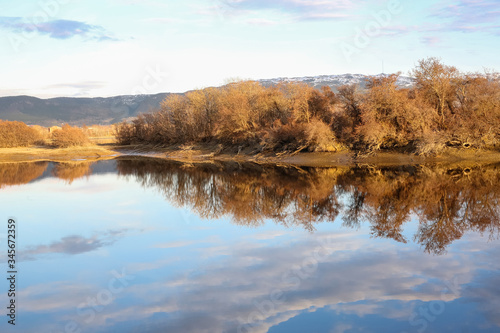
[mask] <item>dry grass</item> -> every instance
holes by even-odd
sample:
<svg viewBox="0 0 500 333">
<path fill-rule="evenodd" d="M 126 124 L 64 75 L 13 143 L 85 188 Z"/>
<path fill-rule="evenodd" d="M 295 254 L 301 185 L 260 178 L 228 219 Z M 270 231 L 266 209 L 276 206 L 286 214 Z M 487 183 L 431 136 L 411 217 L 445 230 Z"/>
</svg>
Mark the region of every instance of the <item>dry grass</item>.
<svg viewBox="0 0 500 333">
<path fill-rule="evenodd" d="M 116 137 L 114 136 L 102 136 L 98 137 L 89 137 L 90 142 L 94 144 L 113 144 L 117 143 Z"/>
<path fill-rule="evenodd" d="M 65 161 L 77 159 L 84 159 L 88 160 L 97 159 L 107 159 L 119 155 L 120 153 L 114 150 L 114 146 L 108 145 L 104 145 L 102 146 L 70 147 L 71 148 L 55 148 L 43 146 L 44 147 L 29 147 L 7 148 L 0 148 L 0 162 L 25 161 L 41 161 L 45 160 L 60 161 Z"/>
</svg>

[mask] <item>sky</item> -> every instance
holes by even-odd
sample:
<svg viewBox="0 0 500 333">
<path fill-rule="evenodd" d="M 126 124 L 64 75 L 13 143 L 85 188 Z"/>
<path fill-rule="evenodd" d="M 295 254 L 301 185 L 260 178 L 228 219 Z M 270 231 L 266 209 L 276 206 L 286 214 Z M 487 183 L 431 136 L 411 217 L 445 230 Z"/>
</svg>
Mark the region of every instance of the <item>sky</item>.
<svg viewBox="0 0 500 333">
<path fill-rule="evenodd" d="M 166 92 L 182 92 L 192 89 L 221 85 L 232 79 L 257 79 L 353 73 L 370 74 L 401 72 L 406 75 L 420 59 L 433 56 L 465 72 L 473 72 L 500 68 L 500 2 L 496 0 L 420 0 L 191 0 L 36 0 L 14 1 L 0 0 L 0 96 L 30 95 L 42 98 L 59 97 L 99 97 Z"/>
</svg>

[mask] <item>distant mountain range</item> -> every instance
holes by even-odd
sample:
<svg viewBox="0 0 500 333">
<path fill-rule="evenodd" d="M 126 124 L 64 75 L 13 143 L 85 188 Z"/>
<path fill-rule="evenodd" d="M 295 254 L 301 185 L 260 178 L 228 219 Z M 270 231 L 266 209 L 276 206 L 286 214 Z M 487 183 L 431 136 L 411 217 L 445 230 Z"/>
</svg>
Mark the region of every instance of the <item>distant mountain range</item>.
<svg viewBox="0 0 500 333">
<path fill-rule="evenodd" d="M 323 86 L 330 86 L 334 92 L 338 86 L 349 84 L 358 84 L 360 87 L 365 88 L 368 76 L 360 74 L 345 74 L 341 75 L 331 75 L 309 76 L 303 77 L 281 78 L 268 79 L 258 80 L 265 86 L 273 85 L 283 81 L 288 82 L 302 82 L 316 88 L 320 88 Z M 413 86 L 413 78 L 406 76 L 399 76 L 397 82 L 396 82 L 399 87 L 406 88 Z M 378 76 L 388 76 L 384 74 L 377 75 Z"/>
<path fill-rule="evenodd" d="M 129 95 L 103 98 L 99 97 L 93 98 L 70 98 L 66 97 L 45 99 L 27 96 L 0 97 L 0 119 L 14 121 L 22 121 L 28 124 L 36 124 L 46 126 L 59 125 L 63 123 L 68 123 L 73 125 L 110 124 L 118 122 L 158 108 L 162 100 L 167 97 L 170 93 L 162 93 L 151 95 Z M 258 80 L 265 86 L 273 85 L 283 81 L 292 81 L 303 82 L 316 88 L 329 85 L 334 91 L 339 86 L 346 84 L 358 84 L 364 88 L 368 76 L 359 74 L 344 74 L 342 75 L 328 75 L 286 78 L 281 78 Z M 396 84 L 402 87 L 409 87 L 414 83 L 410 77 L 400 76 Z"/>
<path fill-rule="evenodd" d="M 68 123 L 74 125 L 108 124 L 115 123 L 130 117 L 134 117 L 140 113 L 144 113 L 159 106 L 161 101 L 170 94 L 166 93 L 151 95 L 121 96 L 102 98 L 69 98 L 65 97 L 59 98 L 42 99 L 28 96 L 0 97 L 0 119 L 14 121 L 22 121 L 28 124 L 37 124 L 45 126 L 59 125 L 62 123 Z"/>
</svg>

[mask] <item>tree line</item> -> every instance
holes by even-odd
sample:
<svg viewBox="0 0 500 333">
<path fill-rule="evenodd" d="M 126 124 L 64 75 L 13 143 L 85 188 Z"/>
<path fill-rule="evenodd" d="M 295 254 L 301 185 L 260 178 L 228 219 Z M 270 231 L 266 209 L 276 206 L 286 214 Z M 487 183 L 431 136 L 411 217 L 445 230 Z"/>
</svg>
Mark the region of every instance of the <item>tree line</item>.
<svg viewBox="0 0 500 333">
<path fill-rule="evenodd" d="M 396 82 L 400 73 L 390 75 L 369 77 L 365 90 L 356 85 L 342 85 L 334 92 L 328 87 L 317 89 L 298 82 L 283 82 L 275 86 L 265 87 L 254 81 L 235 82 L 219 88 L 208 88 L 191 91 L 182 95 L 171 95 L 163 101 L 159 110 L 139 116 L 131 122 L 124 122 L 117 126 L 117 140 L 122 144 L 143 144 L 164 145 L 215 142 L 236 149 L 253 148 L 255 152 L 266 151 L 337 151 L 347 149 L 358 151 L 375 151 L 385 149 L 395 149 L 424 154 L 438 152 L 447 147 L 494 149 L 499 148 L 500 130 L 500 79 L 493 73 L 462 73 L 452 66 L 445 65 L 437 58 L 421 59 L 411 72 L 414 82 L 413 88 L 402 88 L 397 86 Z"/>
<path fill-rule="evenodd" d="M 115 125 L 97 125 L 78 127 L 66 124 L 61 127 L 57 126 L 45 127 L 37 125 L 29 126 L 22 122 L 18 121 L 8 121 L 0 120 L 0 148 L 28 147 L 33 145 L 44 146 L 49 146 L 61 148 L 65 148 L 77 146 L 85 146 L 91 143 L 90 138 L 99 137 L 114 136 Z"/>
</svg>

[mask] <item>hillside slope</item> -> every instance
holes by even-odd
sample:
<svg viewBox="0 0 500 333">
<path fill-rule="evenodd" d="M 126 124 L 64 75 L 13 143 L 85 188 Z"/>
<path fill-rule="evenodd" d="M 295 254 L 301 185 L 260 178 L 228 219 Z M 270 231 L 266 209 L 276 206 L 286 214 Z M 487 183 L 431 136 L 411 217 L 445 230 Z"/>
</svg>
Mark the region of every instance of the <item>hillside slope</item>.
<svg viewBox="0 0 500 333">
<path fill-rule="evenodd" d="M 37 124 L 46 126 L 59 125 L 64 122 L 72 125 L 109 124 L 119 122 L 127 118 L 158 108 L 162 100 L 167 97 L 170 93 L 161 93 L 152 95 L 129 95 L 103 98 L 99 97 L 93 98 L 70 98 L 66 97 L 46 99 L 27 96 L 0 97 L 0 119 L 14 121 L 22 121 L 28 124 Z M 286 78 L 281 78 L 258 80 L 262 85 L 267 86 L 273 85 L 283 81 L 288 82 L 292 81 L 305 83 L 314 87 L 329 86 L 335 91 L 337 87 L 346 84 L 357 84 L 361 87 L 365 86 L 367 76 L 360 74 L 345 74 L 341 75 L 328 75 Z M 397 82 L 400 87 L 410 87 L 413 83 L 412 79 L 401 75 Z"/>
<path fill-rule="evenodd" d="M 104 98 L 60 98 L 42 99 L 34 97 L 26 96 L 4 97 L 0 98 L 0 119 L 15 121 L 22 121 L 28 124 L 37 124 L 46 126 L 50 126 L 65 123 L 69 123 L 73 125 L 92 124 L 109 124 L 117 122 L 129 117 L 133 117 L 140 113 L 147 112 L 158 107 L 161 101 L 167 97 L 169 93 L 163 93 L 152 95 L 122 96 Z"/>
</svg>

